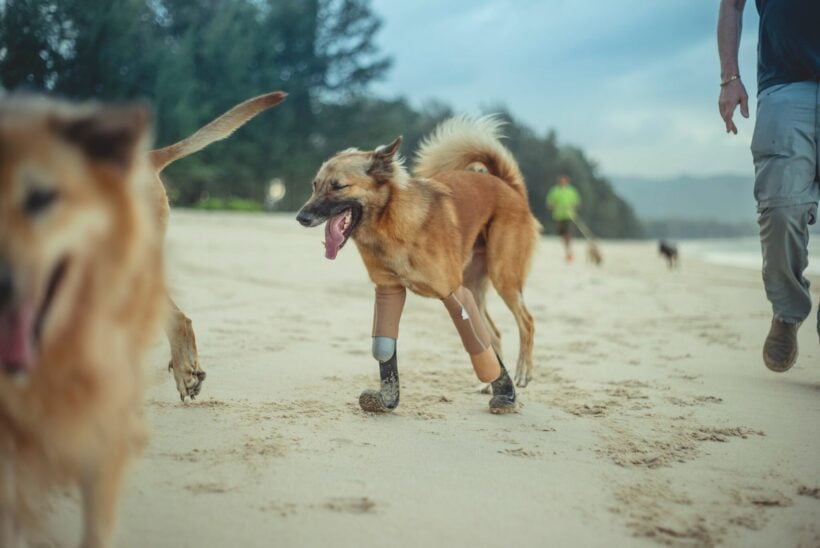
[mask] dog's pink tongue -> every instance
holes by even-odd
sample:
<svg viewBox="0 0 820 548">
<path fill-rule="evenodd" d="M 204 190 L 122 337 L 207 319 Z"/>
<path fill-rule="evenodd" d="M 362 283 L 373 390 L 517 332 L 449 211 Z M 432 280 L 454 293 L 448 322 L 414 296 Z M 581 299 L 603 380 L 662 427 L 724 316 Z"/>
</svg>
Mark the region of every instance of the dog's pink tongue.
<svg viewBox="0 0 820 548">
<path fill-rule="evenodd" d="M 324 244 L 325 244 L 325 255 L 327 259 L 334 260 L 338 253 L 341 246 L 344 242 L 344 235 L 341 226 L 344 220 L 345 215 L 343 213 L 329 219 L 326 223 L 325 229 L 326 237 Z"/>
<path fill-rule="evenodd" d="M 32 306 L 24 306 L 0 313 L 0 368 L 8 372 L 23 372 L 29 369 L 33 364 L 32 331 L 34 316 Z"/>
</svg>

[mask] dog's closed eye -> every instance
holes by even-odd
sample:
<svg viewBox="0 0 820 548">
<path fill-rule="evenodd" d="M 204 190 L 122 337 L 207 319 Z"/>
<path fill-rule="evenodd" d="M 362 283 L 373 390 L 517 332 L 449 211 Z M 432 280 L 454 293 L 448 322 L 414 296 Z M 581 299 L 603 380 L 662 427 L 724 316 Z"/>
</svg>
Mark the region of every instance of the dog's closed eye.
<svg viewBox="0 0 820 548">
<path fill-rule="evenodd" d="M 347 188 L 351 185 L 344 185 L 340 183 L 337 181 L 333 181 L 331 184 L 331 188 L 336 191 L 344 189 L 345 188 Z"/>
<path fill-rule="evenodd" d="M 27 192 L 23 205 L 26 214 L 31 215 L 38 215 L 45 211 L 55 203 L 59 195 L 56 190 L 41 188 L 33 188 Z"/>
</svg>

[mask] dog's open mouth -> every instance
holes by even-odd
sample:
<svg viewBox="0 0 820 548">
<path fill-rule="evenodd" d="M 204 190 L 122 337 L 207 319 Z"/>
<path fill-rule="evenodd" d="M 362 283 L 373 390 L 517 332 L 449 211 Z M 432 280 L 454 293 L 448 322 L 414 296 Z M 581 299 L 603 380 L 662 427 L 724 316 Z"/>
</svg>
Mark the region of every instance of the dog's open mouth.
<svg viewBox="0 0 820 548">
<path fill-rule="evenodd" d="M 346 208 L 339 213 L 329 218 L 326 223 L 325 230 L 325 255 L 327 259 L 334 260 L 338 254 L 339 250 L 343 247 L 358 224 L 360 218 L 360 214 L 356 208 Z"/>
<path fill-rule="evenodd" d="M 0 366 L 4 372 L 13 375 L 27 374 L 35 364 L 37 349 L 40 343 L 44 326 L 52 304 L 67 270 L 68 260 L 62 260 L 53 271 L 50 277 L 39 307 L 34 302 L 24 302 L 15 304 L 0 312 Z"/>
</svg>

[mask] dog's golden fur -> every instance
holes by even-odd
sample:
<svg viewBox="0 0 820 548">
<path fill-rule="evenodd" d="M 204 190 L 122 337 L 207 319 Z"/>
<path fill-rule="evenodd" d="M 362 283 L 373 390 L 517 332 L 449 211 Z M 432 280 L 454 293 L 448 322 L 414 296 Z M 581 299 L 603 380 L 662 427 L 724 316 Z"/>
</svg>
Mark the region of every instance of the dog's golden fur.
<svg viewBox="0 0 820 548">
<path fill-rule="evenodd" d="M 178 160 L 204 148 L 213 142 L 228 138 L 233 132 L 259 114 L 283 101 L 288 94 L 278 91 L 258 96 L 242 102 L 200 129 L 190 136 L 176 143 L 149 153 L 150 162 L 153 167 L 154 181 L 153 190 L 156 213 L 162 233 L 166 231 L 170 208 L 165 188 L 160 178 L 160 174 L 165 167 Z M 171 349 L 171 359 L 168 367 L 173 373 L 178 391 L 182 400 L 188 397 L 194 398 L 199 393 L 205 374 L 199 362 L 195 336 L 191 321 L 169 297 L 171 314 L 165 330 Z"/>
<path fill-rule="evenodd" d="M 360 211 L 350 234 L 360 253 L 372 281 L 379 286 L 403 286 L 422 296 L 444 299 L 462 284 L 471 290 L 489 330 L 495 350 L 501 356 L 500 333 L 487 312 L 485 295 L 490 281 L 514 315 L 519 328 L 521 345 L 516 374 L 518 385 L 525 386 L 532 376 L 533 320 L 524 303 L 522 294 L 538 235 L 538 224 L 530 212 L 523 176 L 512 155 L 499 141 L 500 123 L 493 117 L 474 118 L 460 117 L 445 122 L 420 146 L 412 176 L 406 170 L 397 154 L 401 139 L 372 151 L 347 150 L 338 154 L 323 164 L 315 178 L 313 195 L 301 211 L 314 217 L 314 225 L 337 213 L 338 208 L 348 206 Z"/>
<path fill-rule="evenodd" d="M 41 497 L 56 484 L 79 483 L 84 501 L 84 546 L 109 546 L 113 535 L 117 498 L 127 463 L 144 446 L 145 434 L 142 420 L 140 358 L 160 319 L 170 317 L 166 329 L 172 350 L 172 367 L 181 397 L 196 395 L 204 375 L 199 366 L 191 323 L 170 300 L 164 283 L 162 245 L 169 214 L 168 198 L 158 173 L 172 162 L 225 137 L 259 113 L 283 101 L 285 94 L 277 91 L 243 102 L 184 140 L 163 149 L 148 152 L 148 113 L 142 108 L 68 104 L 41 98 L 0 98 L 0 268 L 8 263 L 17 283 L 19 298 L 50 302 L 39 341 L 36 362 L 22 384 L 0 370 L 0 547 L 13 546 L 27 527 L 33 526 Z M 47 192 L 53 202 L 43 213 L 27 211 L 27 192 Z M 52 300 L 47 297 L 56 269 L 66 265 Z"/>
<path fill-rule="evenodd" d="M 84 546 L 107 546 L 111 541 L 119 489 L 128 460 L 144 445 L 140 359 L 165 311 L 162 245 L 152 198 L 154 170 L 146 155 L 148 114 L 139 107 L 74 106 L 42 99 L 13 98 L 0 100 L 0 255 L 14 282 L 14 301 L 38 303 L 42 322 L 30 371 L 22 382 L 0 370 L 0 544 L 11 547 L 37 513 L 39 500 L 55 484 L 74 482 L 80 484 L 84 503 Z M 52 197 L 34 208 L 33 193 Z"/>
</svg>

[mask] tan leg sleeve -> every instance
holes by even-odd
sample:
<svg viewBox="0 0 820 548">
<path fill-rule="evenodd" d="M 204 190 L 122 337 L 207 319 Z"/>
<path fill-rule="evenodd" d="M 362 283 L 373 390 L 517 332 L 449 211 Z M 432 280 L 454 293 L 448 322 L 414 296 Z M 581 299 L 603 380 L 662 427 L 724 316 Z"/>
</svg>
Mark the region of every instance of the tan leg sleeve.
<svg viewBox="0 0 820 548">
<path fill-rule="evenodd" d="M 375 302 L 374 319 L 372 337 L 388 337 L 393 339 L 397 339 L 400 320 L 406 298 L 406 288 L 399 286 L 376 286 L 375 291 Z"/>
<path fill-rule="evenodd" d="M 450 314 L 454 324 L 461 338 L 465 349 L 471 357 L 471 361 L 477 376 L 483 382 L 490 382 L 496 380 L 501 373 L 500 365 L 491 344 L 491 339 L 482 321 L 481 316 L 472 294 L 468 289 L 461 286 L 442 301 Z"/>
</svg>

